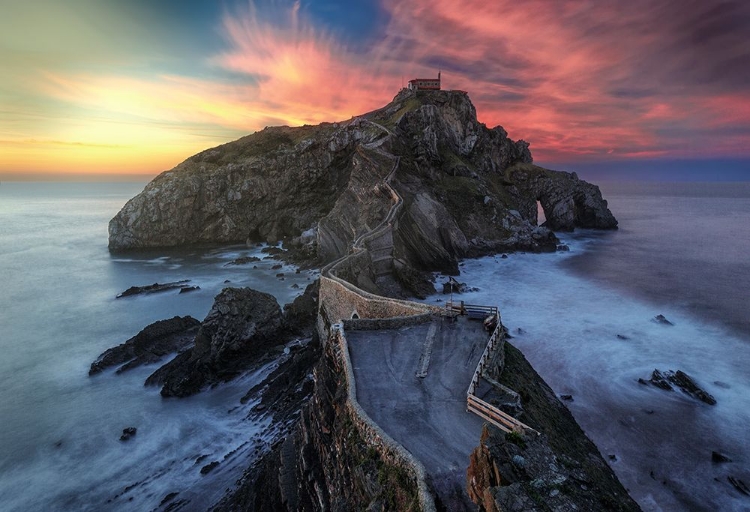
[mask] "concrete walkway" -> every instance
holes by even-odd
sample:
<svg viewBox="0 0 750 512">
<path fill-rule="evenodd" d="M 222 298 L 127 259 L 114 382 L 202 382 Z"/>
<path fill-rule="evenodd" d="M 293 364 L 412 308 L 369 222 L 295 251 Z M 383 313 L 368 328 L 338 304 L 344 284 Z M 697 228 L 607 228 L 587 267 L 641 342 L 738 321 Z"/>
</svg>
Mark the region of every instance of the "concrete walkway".
<svg viewBox="0 0 750 512">
<path fill-rule="evenodd" d="M 466 390 L 489 337 L 480 322 L 460 316 L 456 323 L 446 319 L 437 319 L 430 323 L 394 330 L 366 331 L 346 331 L 357 387 L 358 401 L 375 422 L 423 463 L 441 500 L 450 510 L 475 509 L 465 492 L 466 471 L 471 451 L 478 446 L 483 422 L 479 417 L 466 411 Z"/>
</svg>

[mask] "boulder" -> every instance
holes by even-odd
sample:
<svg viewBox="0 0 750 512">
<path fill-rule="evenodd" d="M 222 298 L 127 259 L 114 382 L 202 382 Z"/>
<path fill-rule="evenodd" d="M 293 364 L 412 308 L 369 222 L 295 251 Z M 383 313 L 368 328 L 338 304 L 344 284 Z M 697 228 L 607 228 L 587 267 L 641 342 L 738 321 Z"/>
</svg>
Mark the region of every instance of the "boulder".
<svg viewBox="0 0 750 512">
<path fill-rule="evenodd" d="M 163 384 L 161 396 L 186 396 L 198 392 L 205 386 L 233 378 L 246 368 L 249 360 L 254 360 L 280 341 L 283 325 L 281 309 L 272 295 L 247 288 L 226 288 L 216 297 L 212 307 L 195 336 L 195 345 L 159 369 L 146 380 L 148 385 Z"/>
</svg>

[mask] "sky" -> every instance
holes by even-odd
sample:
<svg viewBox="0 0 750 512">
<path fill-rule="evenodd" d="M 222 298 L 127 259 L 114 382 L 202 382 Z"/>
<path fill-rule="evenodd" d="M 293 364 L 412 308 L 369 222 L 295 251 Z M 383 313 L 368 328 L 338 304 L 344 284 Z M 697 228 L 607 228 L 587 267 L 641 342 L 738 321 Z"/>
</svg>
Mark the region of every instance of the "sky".
<svg viewBox="0 0 750 512">
<path fill-rule="evenodd" d="M 469 0 L 47 0 L 0 0 L 0 178 L 75 175 L 154 175 L 201 151 L 271 125 L 299 125 L 347 119 L 387 104 L 409 78 L 434 76 L 441 70 L 444 88 L 468 91 L 482 123 L 503 126 L 512 138 L 529 141 L 536 162 L 563 169 L 592 168 L 621 174 L 647 168 L 680 178 L 681 167 L 694 169 L 684 176 L 750 178 L 750 2 L 706 0 L 549 1 Z"/>
</svg>

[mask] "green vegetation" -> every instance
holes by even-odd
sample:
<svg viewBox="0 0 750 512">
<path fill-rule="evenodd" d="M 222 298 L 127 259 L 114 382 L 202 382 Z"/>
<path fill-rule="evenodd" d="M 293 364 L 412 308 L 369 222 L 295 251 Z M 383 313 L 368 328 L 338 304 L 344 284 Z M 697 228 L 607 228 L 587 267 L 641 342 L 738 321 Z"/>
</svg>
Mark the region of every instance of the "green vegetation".
<svg viewBox="0 0 750 512">
<path fill-rule="evenodd" d="M 505 439 L 509 442 L 518 446 L 523 449 L 527 448 L 526 447 L 526 443 L 522 434 L 516 431 L 512 431 L 505 434 Z"/>
<path fill-rule="evenodd" d="M 403 117 L 403 115 L 409 112 L 417 110 L 422 104 L 420 100 L 415 97 L 407 99 L 402 108 L 383 121 L 383 125 L 389 129 L 393 129 L 401 118 Z"/>
</svg>

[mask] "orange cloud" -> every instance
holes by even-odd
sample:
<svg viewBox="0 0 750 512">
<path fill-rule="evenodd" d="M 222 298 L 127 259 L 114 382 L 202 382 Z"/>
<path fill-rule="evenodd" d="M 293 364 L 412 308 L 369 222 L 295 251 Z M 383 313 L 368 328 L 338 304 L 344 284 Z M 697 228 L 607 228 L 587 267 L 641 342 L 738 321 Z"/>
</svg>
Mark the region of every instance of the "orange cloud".
<svg viewBox="0 0 750 512">
<path fill-rule="evenodd" d="M 441 68 L 445 87 L 469 91 L 481 121 L 491 126 L 502 124 L 513 138 L 529 140 L 536 160 L 562 162 L 618 158 L 695 157 L 707 148 L 727 156 L 750 156 L 750 97 L 742 86 L 746 67 L 729 66 L 748 56 L 742 37 L 727 55 L 734 60 L 722 62 L 718 50 L 732 41 L 723 36 L 717 41 L 708 30 L 695 47 L 689 46 L 696 33 L 683 27 L 698 27 L 704 18 L 716 25 L 721 23 L 694 6 L 687 8 L 675 0 L 654 5 L 636 1 L 616 11 L 607 5 L 574 2 L 454 0 L 382 0 L 388 23 L 365 43 L 347 43 L 308 20 L 299 4 L 269 20 L 251 6 L 225 13 L 220 21 L 227 48 L 201 63 L 213 71 L 196 78 L 173 73 L 139 77 L 113 73 L 43 71 L 18 86 L 31 88 L 60 107 L 30 130 L 0 123 L 0 169 L 158 171 L 172 166 L 193 153 L 273 124 L 299 125 L 346 119 L 384 105 L 400 88 L 404 78 L 435 75 Z M 713 72 L 718 64 L 727 66 L 724 74 Z"/>
</svg>

